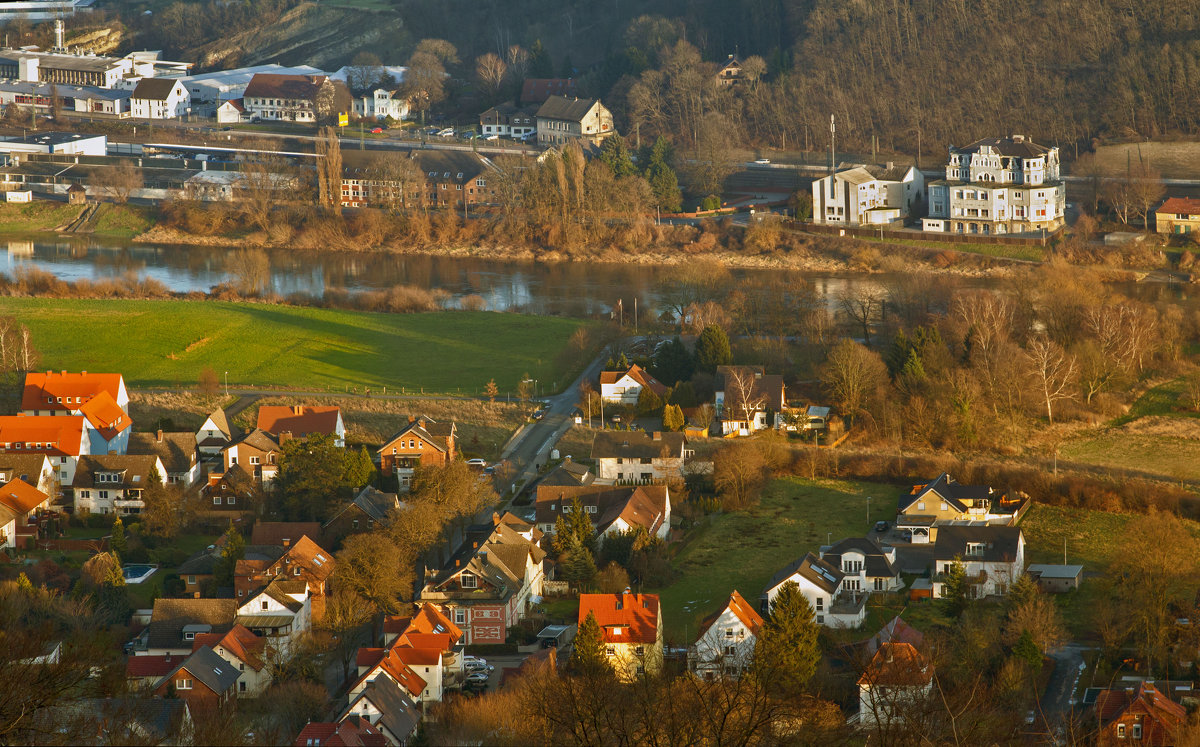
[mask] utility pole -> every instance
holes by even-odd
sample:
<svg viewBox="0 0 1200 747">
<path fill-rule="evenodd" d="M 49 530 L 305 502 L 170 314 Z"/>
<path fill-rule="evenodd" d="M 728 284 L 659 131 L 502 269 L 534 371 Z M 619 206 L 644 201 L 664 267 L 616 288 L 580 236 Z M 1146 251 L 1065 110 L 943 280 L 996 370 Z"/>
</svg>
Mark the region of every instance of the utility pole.
<svg viewBox="0 0 1200 747">
<path fill-rule="evenodd" d="M 869 526 L 870 524 L 870 507 L 871 497 L 867 497 L 867 520 Z"/>
<path fill-rule="evenodd" d="M 635 307 L 634 312 L 634 329 L 635 335 L 637 334 L 638 320 L 638 299 L 635 295 L 634 302 Z"/>
</svg>

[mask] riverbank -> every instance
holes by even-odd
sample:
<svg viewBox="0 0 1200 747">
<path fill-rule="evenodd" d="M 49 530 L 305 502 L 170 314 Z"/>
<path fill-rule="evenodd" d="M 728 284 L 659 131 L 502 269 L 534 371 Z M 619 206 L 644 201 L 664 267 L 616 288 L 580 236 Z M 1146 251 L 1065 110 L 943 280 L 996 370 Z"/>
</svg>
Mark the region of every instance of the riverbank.
<svg viewBox="0 0 1200 747">
<path fill-rule="evenodd" d="M 231 387 L 247 386 L 337 393 L 351 390 L 399 393 L 479 394 L 493 378 L 501 392 L 513 392 L 525 375 L 548 387 L 573 375 L 577 360 L 590 360 L 593 346 L 590 323 L 575 319 L 489 312 L 450 311 L 398 314 L 224 301 L 68 299 L 0 297 L 0 315 L 12 315 L 30 328 L 42 368 L 57 370 L 121 370 L 130 386 L 196 389 L 202 371 L 210 369 Z"/>
<path fill-rule="evenodd" d="M 26 236 L 43 232 L 54 233 L 75 221 L 84 210 L 86 206 L 43 200 L 26 203 L 16 203 L 0 202 L 0 235 Z M 125 204 L 101 203 L 94 219 L 87 225 L 87 234 L 103 238 L 134 239 L 150 230 L 154 224 L 152 209 L 145 207 Z"/>
</svg>

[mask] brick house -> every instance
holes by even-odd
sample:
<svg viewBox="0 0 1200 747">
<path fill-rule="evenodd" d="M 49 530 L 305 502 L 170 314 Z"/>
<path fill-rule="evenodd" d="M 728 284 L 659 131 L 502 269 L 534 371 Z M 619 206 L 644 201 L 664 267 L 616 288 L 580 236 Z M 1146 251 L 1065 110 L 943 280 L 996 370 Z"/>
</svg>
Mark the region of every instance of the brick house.
<svg viewBox="0 0 1200 747">
<path fill-rule="evenodd" d="M 377 452 L 381 472 L 386 475 L 393 475 L 397 477 L 400 492 L 408 492 L 417 467 L 443 466 L 453 460 L 456 454 L 456 426 L 454 422 L 438 423 L 429 417 L 409 417 L 409 421 L 404 427 L 388 438 Z"/>
<path fill-rule="evenodd" d="M 284 433 L 290 433 L 293 438 L 306 438 L 312 435 L 325 435 L 333 437 L 336 446 L 344 448 L 346 431 L 339 406 L 307 406 L 303 405 L 285 406 L 262 405 L 257 412 L 257 428 L 278 438 Z"/>
<path fill-rule="evenodd" d="M 427 577 L 419 597 L 421 602 L 429 602 L 441 606 L 457 627 L 464 631 L 466 644 L 506 642 L 508 629 L 522 620 L 533 597 L 543 595 L 545 552 L 534 542 L 513 530 L 503 523 L 470 527 L 464 542 L 441 569 Z"/>
<path fill-rule="evenodd" d="M 1128 744 L 1145 745 L 1149 747 L 1163 747 L 1177 744 L 1176 737 L 1187 723 L 1187 711 L 1183 706 L 1171 700 L 1151 683 L 1143 681 L 1136 688 L 1103 690 L 1096 699 L 1095 711 L 1100 729 L 1098 744 L 1106 746 Z"/>
<path fill-rule="evenodd" d="M 156 697 L 167 697 L 170 693 L 187 703 L 192 712 L 219 708 L 235 697 L 239 672 L 207 646 L 202 646 L 196 650 L 160 681 L 153 691 Z"/>
<path fill-rule="evenodd" d="M 224 469 L 227 471 L 235 465 L 241 465 L 257 481 L 265 485 L 273 480 L 278 472 L 281 455 L 281 441 L 265 431 L 257 428 L 226 447 L 222 450 Z M 281 440 L 287 440 L 286 434 Z"/>
</svg>

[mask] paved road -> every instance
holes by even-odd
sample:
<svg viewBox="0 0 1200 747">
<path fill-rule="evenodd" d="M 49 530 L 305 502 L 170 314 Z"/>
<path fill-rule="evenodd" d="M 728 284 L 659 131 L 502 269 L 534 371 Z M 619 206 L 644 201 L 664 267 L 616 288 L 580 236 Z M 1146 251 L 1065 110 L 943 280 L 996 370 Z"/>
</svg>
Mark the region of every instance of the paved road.
<svg viewBox="0 0 1200 747">
<path fill-rule="evenodd" d="M 1040 708 L 1048 719 L 1061 718 L 1069 714 L 1074 707 L 1074 693 L 1078 680 L 1084 669 L 1084 654 L 1090 648 L 1073 642 L 1065 645 L 1049 655 L 1054 659 L 1055 667 L 1040 702 Z"/>
</svg>

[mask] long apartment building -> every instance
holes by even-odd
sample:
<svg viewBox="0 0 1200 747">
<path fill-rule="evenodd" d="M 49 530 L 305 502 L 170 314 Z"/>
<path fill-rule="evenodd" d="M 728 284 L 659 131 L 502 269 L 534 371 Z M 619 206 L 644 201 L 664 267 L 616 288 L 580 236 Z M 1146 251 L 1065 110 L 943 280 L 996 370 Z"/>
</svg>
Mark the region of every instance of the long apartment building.
<svg viewBox="0 0 1200 747">
<path fill-rule="evenodd" d="M 1060 175 L 1059 148 L 1037 145 L 1022 134 L 1008 137 L 983 139 L 962 148 L 950 147 L 945 179 L 930 182 L 928 188 L 928 215 L 922 222 L 923 231 L 997 235 L 1031 233 L 1056 230 L 1064 225 L 1065 185 Z"/>
</svg>

